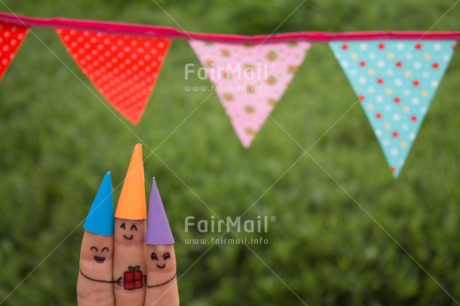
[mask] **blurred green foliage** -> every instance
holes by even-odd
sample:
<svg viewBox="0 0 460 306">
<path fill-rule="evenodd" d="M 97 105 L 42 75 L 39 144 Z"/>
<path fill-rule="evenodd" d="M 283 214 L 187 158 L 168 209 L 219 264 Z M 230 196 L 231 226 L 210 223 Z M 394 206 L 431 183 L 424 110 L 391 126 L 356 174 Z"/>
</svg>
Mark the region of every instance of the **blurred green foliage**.
<svg viewBox="0 0 460 306">
<path fill-rule="evenodd" d="M 0 195 L 0 300 L 8 296 L 3 305 L 74 305 L 82 224 L 105 171 L 111 170 L 117 199 L 134 143 L 144 142 L 146 182 L 148 188 L 151 176 L 156 176 L 176 238 L 180 292 L 183 305 L 301 305 L 300 299 L 311 305 L 450 305 L 460 298 L 459 187 L 459 104 L 460 58 L 455 54 L 400 178 L 393 180 L 383 155 L 362 110 L 357 105 L 313 147 L 309 154 L 321 164 L 323 170 L 306 154 L 298 161 L 303 152 L 274 121 L 268 120 L 249 151 L 242 148 L 215 94 L 187 120 L 183 121 L 207 96 L 208 92 L 185 92 L 184 85 L 210 85 L 206 81 L 184 79 L 184 65 L 199 62 L 185 41 L 174 41 L 155 91 L 141 123 L 133 127 L 110 109 L 70 58 L 51 29 L 33 29 L 0 85 Z M 39 0 L 34 2 L 8 1 L 0 3 L 1 11 L 44 17 L 56 16 L 129 22 L 181 27 L 193 31 L 248 34 L 294 31 L 427 30 L 460 30 L 459 5 L 441 18 L 455 1 L 408 0 L 403 2 L 385 1 L 261 1 L 149 1 L 95 0 L 69 1 Z M 356 98 L 349 84 L 326 44 L 315 44 L 272 117 L 305 148 L 311 145 L 352 105 Z M 196 232 L 184 233 L 185 216 L 209 219 L 212 215 L 237 217 L 256 201 L 246 218 L 254 218 L 258 215 L 277 216 L 267 233 L 268 245 L 232 246 L 186 245 L 184 239 L 190 237 L 208 237 Z"/>
</svg>

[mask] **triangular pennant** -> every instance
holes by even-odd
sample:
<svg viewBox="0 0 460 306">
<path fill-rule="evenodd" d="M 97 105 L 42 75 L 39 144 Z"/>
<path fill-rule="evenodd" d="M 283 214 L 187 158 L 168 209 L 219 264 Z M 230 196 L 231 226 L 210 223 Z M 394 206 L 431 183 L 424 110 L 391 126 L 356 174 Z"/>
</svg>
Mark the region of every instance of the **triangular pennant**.
<svg viewBox="0 0 460 306">
<path fill-rule="evenodd" d="M 82 31 L 70 29 L 58 28 L 56 31 L 70 54 L 85 74 L 92 82 L 104 97 L 122 114 L 133 123 L 137 124 L 140 120 L 159 74 L 171 41 L 166 39 L 109 34 L 101 32 Z"/>
<path fill-rule="evenodd" d="M 14 58 L 16 53 L 27 35 L 28 31 L 27 27 L 6 23 L 0 22 L 0 80 L 1 80 L 11 62 L 12 62 Z"/>
<path fill-rule="evenodd" d="M 433 97 L 453 54 L 456 41 L 440 41 L 426 40 L 422 41 L 406 40 L 382 40 L 384 41 L 330 42 L 330 46 L 348 78 L 358 97 L 375 133 L 385 155 L 394 177 L 398 176 L 403 166 Z"/>
<path fill-rule="evenodd" d="M 279 101 L 298 68 L 302 63 L 311 43 L 306 42 L 274 43 L 257 45 L 222 43 L 213 43 L 193 40 L 189 43 L 197 55 L 206 72 L 207 76 L 214 85 L 218 96 L 229 117 L 238 137 L 245 148 L 249 147 L 255 136 L 267 119 L 272 111 L 275 103 Z"/>
</svg>

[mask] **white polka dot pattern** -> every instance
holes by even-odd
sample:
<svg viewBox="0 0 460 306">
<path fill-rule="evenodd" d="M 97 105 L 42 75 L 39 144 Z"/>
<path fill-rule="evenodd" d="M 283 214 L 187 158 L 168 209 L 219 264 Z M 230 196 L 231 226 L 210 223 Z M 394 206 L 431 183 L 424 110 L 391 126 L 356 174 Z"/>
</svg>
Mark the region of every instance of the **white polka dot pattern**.
<svg viewBox="0 0 460 306">
<path fill-rule="evenodd" d="M 56 30 L 60 38 L 75 61 L 104 97 L 122 114 L 134 124 L 139 122 L 144 111 L 169 48 L 170 40 L 165 39 L 109 34 L 100 32 L 82 31 L 62 28 Z"/>
<path fill-rule="evenodd" d="M 0 79 L 2 78 L 8 67 L 14 58 L 17 51 L 24 40 L 28 32 L 28 28 L 26 27 L 5 23 L 0 23 Z"/>
</svg>

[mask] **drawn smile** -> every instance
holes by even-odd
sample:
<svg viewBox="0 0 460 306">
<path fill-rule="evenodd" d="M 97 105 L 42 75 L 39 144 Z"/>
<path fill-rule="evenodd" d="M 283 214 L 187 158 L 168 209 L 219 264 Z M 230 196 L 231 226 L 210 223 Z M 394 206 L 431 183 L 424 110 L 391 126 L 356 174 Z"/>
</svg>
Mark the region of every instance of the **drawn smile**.
<svg viewBox="0 0 460 306">
<path fill-rule="evenodd" d="M 169 259 L 171 258 L 171 256 L 169 252 L 165 252 L 162 256 L 165 261 Z M 151 255 L 151 259 L 158 262 L 158 256 L 156 252 L 152 252 Z M 158 264 L 156 264 L 157 268 L 162 269 L 164 269 L 166 265 L 166 262 L 164 262 L 162 265 Z"/>
<path fill-rule="evenodd" d="M 94 257 L 95 261 L 98 263 L 102 263 L 104 262 L 106 258 L 105 257 L 95 256 Z"/>
<path fill-rule="evenodd" d="M 132 240 L 133 239 L 133 235 L 128 236 L 124 235 L 123 236 L 124 238 L 128 240 Z"/>
</svg>

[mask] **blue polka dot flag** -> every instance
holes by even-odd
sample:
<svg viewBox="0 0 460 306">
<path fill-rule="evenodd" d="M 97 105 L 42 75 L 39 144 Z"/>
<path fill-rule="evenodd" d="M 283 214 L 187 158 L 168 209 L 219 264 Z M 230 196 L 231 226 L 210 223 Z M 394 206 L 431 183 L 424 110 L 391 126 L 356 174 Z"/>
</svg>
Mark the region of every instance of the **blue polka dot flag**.
<svg viewBox="0 0 460 306">
<path fill-rule="evenodd" d="M 398 176 L 403 166 L 432 100 L 455 49 L 456 41 L 410 40 L 384 40 L 382 41 L 330 42 L 330 46 L 348 78 L 358 97 L 382 148 L 394 177 Z"/>
</svg>

